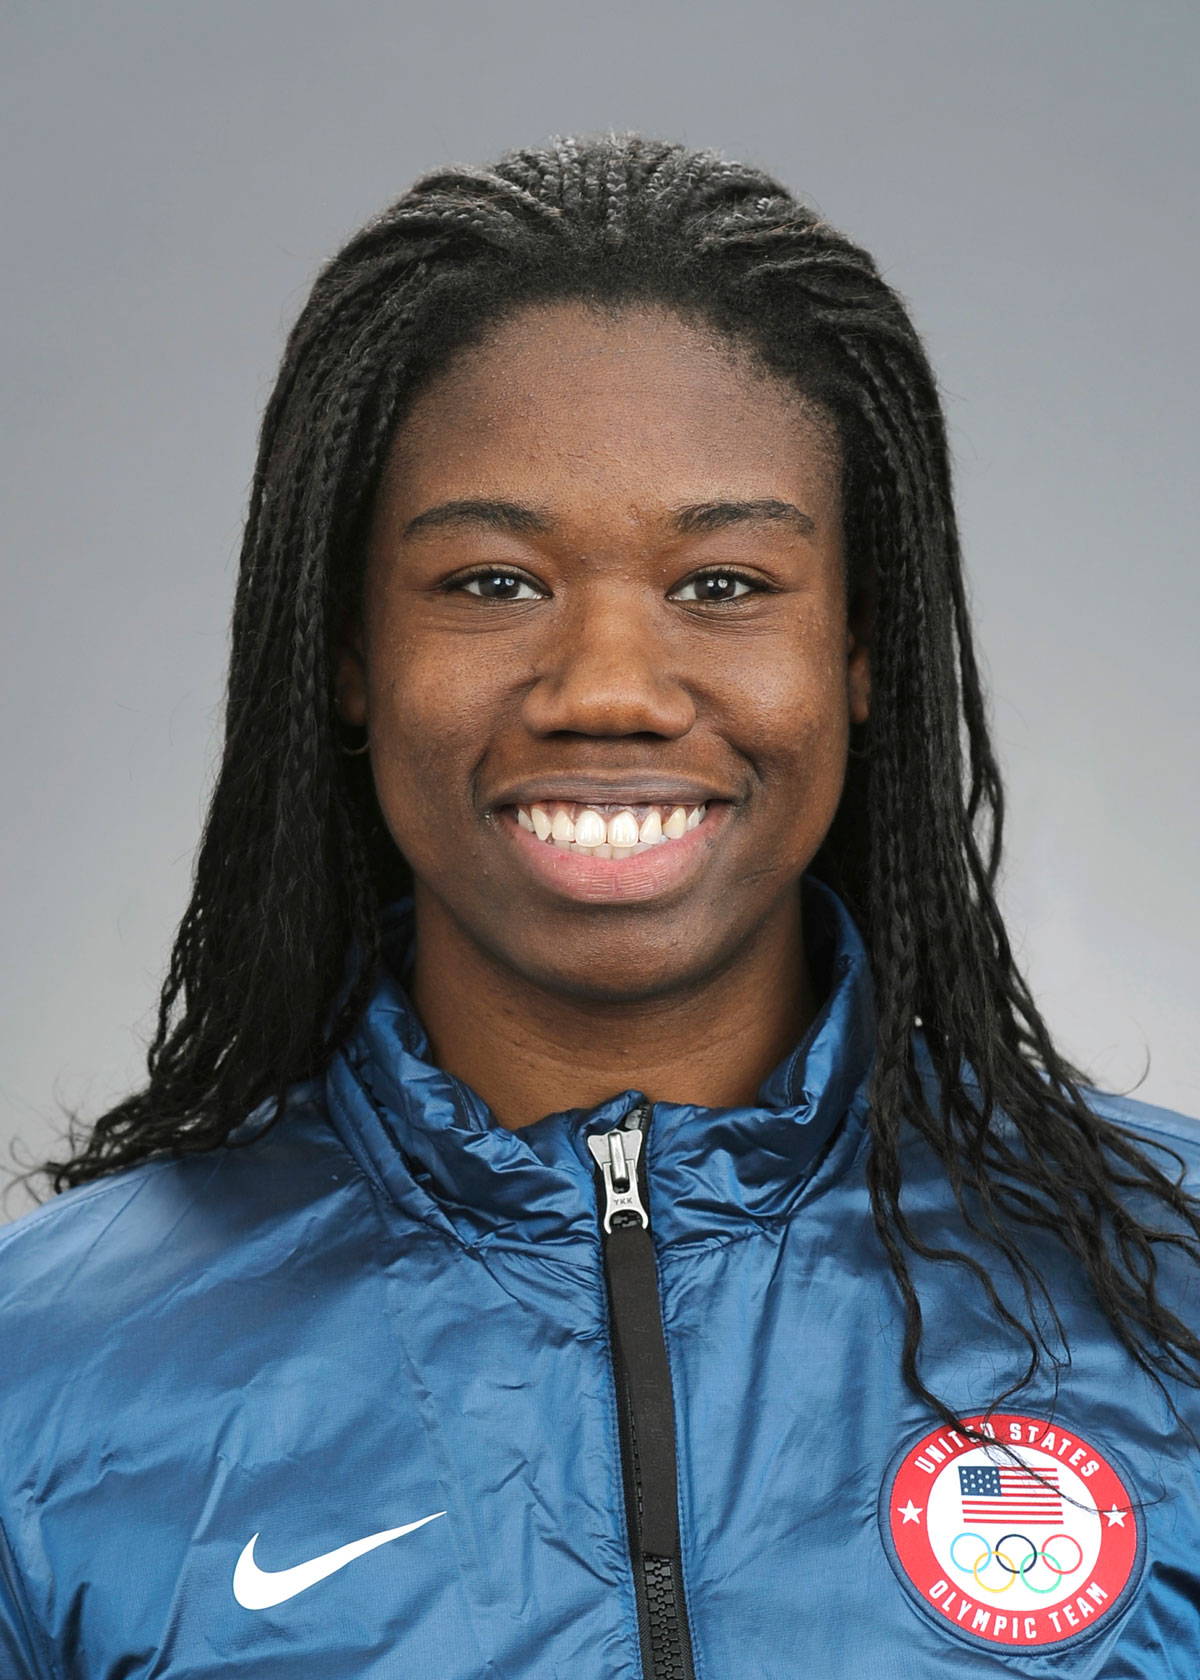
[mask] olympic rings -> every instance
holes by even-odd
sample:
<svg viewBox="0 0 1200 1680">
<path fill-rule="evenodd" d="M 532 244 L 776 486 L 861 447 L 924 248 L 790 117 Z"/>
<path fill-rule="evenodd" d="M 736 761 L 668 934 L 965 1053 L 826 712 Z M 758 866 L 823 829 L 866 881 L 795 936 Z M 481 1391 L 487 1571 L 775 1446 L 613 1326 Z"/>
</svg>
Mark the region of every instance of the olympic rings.
<svg viewBox="0 0 1200 1680">
<path fill-rule="evenodd" d="M 1040 1596 L 1045 1596 L 1060 1589 L 1063 1571 L 1054 1579 L 1048 1587 L 1042 1588 L 1035 1586 L 1028 1579 L 1024 1571 L 1027 1565 L 1022 1567 L 1020 1574 L 1023 1585 L 1027 1587 L 1029 1591 Z M 1048 1562 L 1042 1550 L 1041 1560 Z"/>
<path fill-rule="evenodd" d="M 1079 1542 L 1074 1536 L 1063 1531 L 1050 1537 L 1044 1544 L 1042 1550 L 1042 1560 L 1060 1576 L 1072 1573 L 1080 1567 L 1083 1559 L 1083 1550 Z M 1076 1564 L 1065 1569 L 1061 1568 L 1048 1556 L 1047 1549 L 1052 1542 L 1060 1539 L 1065 1539 L 1075 1546 L 1078 1554 Z"/>
<path fill-rule="evenodd" d="M 994 1546 L 982 1535 L 974 1531 L 961 1531 L 951 1543 L 949 1556 L 953 1567 L 963 1573 L 971 1574 L 977 1589 L 991 1596 L 997 1596 L 1009 1590 L 1018 1579 L 1032 1593 L 1044 1596 L 1060 1589 L 1063 1579 L 1077 1570 L 1083 1562 L 1083 1548 L 1075 1537 L 1064 1531 L 1051 1535 L 1039 1548 L 1030 1537 L 1015 1530 L 1001 1536 Z M 1049 1551 L 1051 1545 L 1065 1540 L 1073 1545 L 1078 1553 L 1075 1564 L 1063 1567 Z M 956 1552 L 959 1543 L 966 1539 L 976 1539 L 983 1548 L 971 1565 L 959 1561 Z M 1003 1586 L 992 1588 L 981 1579 L 981 1573 L 988 1569 L 994 1559 L 1009 1577 Z M 1053 1579 L 1048 1587 L 1038 1587 L 1029 1580 L 1027 1573 L 1043 1562 L 1052 1573 Z M 1009 1539 L 1019 1540 L 1029 1549 L 1022 1562 L 1016 1563 L 1001 1549 Z"/>
<path fill-rule="evenodd" d="M 979 1559 L 971 1571 L 976 1586 L 981 1592 L 985 1592 L 992 1596 L 996 1596 L 1008 1591 L 1018 1577 L 1016 1572 L 1010 1570 L 1009 1577 L 1003 1586 L 998 1588 L 990 1588 L 980 1579 L 979 1570 Z"/>
<path fill-rule="evenodd" d="M 981 1567 L 978 1558 L 975 1566 L 968 1566 L 959 1563 L 955 1555 L 955 1550 L 959 1542 L 965 1538 L 975 1538 L 983 1544 L 987 1555 L 981 1566 L 986 1568 L 992 1559 L 992 1548 L 990 1544 L 983 1536 L 971 1531 L 963 1531 L 956 1536 L 950 1547 L 950 1555 L 953 1566 L 963 1572 L 972 1572 L 974 1567 Z"/>
<path fill-rule="evenodd" d="M 994 1596 L 1009 1590 L 1017 1576 L 1017 1571 L 1008 1567 L 1009 1579 L 1001 1588 L 991 1588 L 979 1578 L 981 1569 L 986 1570 L 992 1561 L 994 1555 L 998 1555 L 984 1536 L 970 1531 L 964 1531 L 955 1537 L 950 1549 L 951 1560 L 955 1568 L 965 1573 L 970 1572 L 979 1591 Z M 979 1541 L 984 1549 L 977 1557 L 973 1565 L 969 1566 L 958 1562 L 956 1555 L 956 1548 L 960 1541 L 967 1538 L 973 1538 Z"/>
<path fill-rule="evenodd" d="M 1038 1549 L 1029 1537 L 1013 1530 L 1010 1534 L 1004 1534 L 996 1544 L 995 1551 L 996 1559 L 1007 1572 L 1015 1576 L 1022 1573 L 1024 1569 L 1032 1567 L 1038 1560 L 1039 1554 Z M 1005 1558 L 999 1549 L 1008 1538 L 1015 1538 L 1025 1543 L 1030 1549 L 1030 1556 L 1025 1559 L 1023 1564 L 1013 1567 Z"/>
</svg>

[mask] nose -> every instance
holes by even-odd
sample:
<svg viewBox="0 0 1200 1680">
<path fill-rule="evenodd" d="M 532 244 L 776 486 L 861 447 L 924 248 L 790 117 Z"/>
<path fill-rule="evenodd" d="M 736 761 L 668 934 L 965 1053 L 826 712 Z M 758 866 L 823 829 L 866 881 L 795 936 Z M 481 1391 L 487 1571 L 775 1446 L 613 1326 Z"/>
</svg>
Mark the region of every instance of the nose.
<svg viewBox="0 0 1200 1680">
<path fill-rule="evenodd" d="M 522 719 L 533 734 L 546 735 L 565 732 L 595 737 L 653 735 L 668 739 L 682 738 L 696 721 L 693 698 L 673 666 L 666 640 L 653 624 L 653 608 L 639 592 L 599 590 L 576 602 L 543 655 L 536 679 L 525 694 Z"/>
</svg>

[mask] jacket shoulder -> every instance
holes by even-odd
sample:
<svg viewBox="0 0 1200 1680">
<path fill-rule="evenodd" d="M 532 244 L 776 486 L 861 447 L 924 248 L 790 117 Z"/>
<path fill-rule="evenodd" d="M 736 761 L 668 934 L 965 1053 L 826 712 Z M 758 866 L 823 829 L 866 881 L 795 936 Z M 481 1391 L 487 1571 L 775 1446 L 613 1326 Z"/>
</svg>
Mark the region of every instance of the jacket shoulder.
<svg viewBox="0 0 1200 1680">
<path fill-rule="evenodd" d="M 1137 1141 L 1149 1144 L 1152 1150 L 1177 1157 L 1183 1164 L 1188 1188 L 1200 1193 L 1200 1121 L 1178 1112 L 1125 1097 L 1087 1090 L 1084 1094 L 1090 1106 L 1101 1117 L 1115 1124 Z"/>
<path fill-rule="evenodd" d="M 0 1334 L 7 1360 L 51 1331 L 60 1346 L 72 1328 L 91 1331 L 149 1309 L 182 1287 L 203 1289 L 205 1280 L 228 1271 L 236 1255 L 276 1232 L 280 1244 L 289 1225 L 358 1178 L 358 1170 L 326 1120 L 321 1088 L 301 1087 L 290 1097 L 280 1118 L 272 1125 L 251 1119 L 240 1131 L 238 1141 L 211 1151 L 152 1161 L 62 1194 L 0 1231 Z"/>
</svg>

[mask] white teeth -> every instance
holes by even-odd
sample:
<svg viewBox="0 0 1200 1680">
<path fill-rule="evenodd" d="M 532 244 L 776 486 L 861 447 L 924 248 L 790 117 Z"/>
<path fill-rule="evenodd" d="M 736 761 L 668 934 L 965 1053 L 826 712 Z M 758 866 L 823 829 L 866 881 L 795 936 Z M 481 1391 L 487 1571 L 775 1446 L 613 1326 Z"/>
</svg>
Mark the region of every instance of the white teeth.
<svg viewBox="0 0 1200 1680">
<path fill-rule="evenodd" d="M 630 811 L 621 811 L 610 819 L 607 826 L 607 841 L 614 849 L 614 856 L 618 848 L 624 851 L 637 844 L 639 837 L 639 827 L 636 819 Z"/>
<path fill-rule="evenodd" d="M 582 811 L 576 819 L 574 826 L 574 838 L 577 845 L 593 848 L 605 842 L 608 837 L 604 818 L 597 812 L 589 808 Z"/>
<path fill-rule="evenodd" d="M 703 821 L 709 807 L 705 804 L 691 808 L 658 806 L 644 807 L 646 814 L 640 824 L 633 810 L 623 808 L 606 820 L 601 811 L 589 806 L 548 807 L 536 804 L 515 807 L 518 825 L 542 841 L 589 856 L 623 859 L 667 841 L 679 839 Z M 578 811 L 573 820 L 571 809 Z"/>
</svg>

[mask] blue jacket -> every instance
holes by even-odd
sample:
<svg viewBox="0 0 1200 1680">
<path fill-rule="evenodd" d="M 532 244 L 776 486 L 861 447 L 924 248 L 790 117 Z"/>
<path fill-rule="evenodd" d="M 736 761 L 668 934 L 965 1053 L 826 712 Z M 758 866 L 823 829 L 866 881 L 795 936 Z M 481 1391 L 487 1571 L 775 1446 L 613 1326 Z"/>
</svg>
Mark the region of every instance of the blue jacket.
<svg viewBox="0 0 1200 1680">
<path fill-rule="evenodd" d="M 992 1323 L 981 1289 L 960 1266 L 923 1264 L 927 1381 L 997 1445 L 946 1428 L 902 1384 L 900 1304 L 868 1210 L 864 1108 L 873 1037 L 869 971 L 854 927 L 834 899 L 811 897 L 813 926 L 823 926 L 829 995 L 807 1038 L 764 1084 L 756 1107 L 722 1110 L 645 1103 L 627 1090 L 593 1111 L 552 1115 L 518 1134 L 498 1128 L 474 1093 L 434 1067 L 401 984 L 405 931 L 365 1018 L 324 1079 L 297 1090 L 281 1122 L 214 1153 L 140 1167 L 62 1197 L 0 1235 L 0 1672 L 5 1680 L 336 1680 L 412 1676 L 425 1680 L 633 1680 L 644 1671 L 709 1680 L 921 1680 L 989 1674 L 1191 1680 L 1200 1672 L 1200 1489 L 1197 1451 L 1156 1389 L 1122 1353 L 1061 1247 L 1030 1233 L 1069 1334 L 1072 1359 L 1055 1394 L 1047 1381 L 989 1420 L 978 1410 L 1020 1368 L 1021 1350 Z M 926 1240 L 966 1242 L 940 1170 L 914 1141 L 907 1150 L 907 1208 Z M 642 1220 L 616 1208 L 632 1271 L 604 1247 L 596 1197 L 606 1173 L 610 1195 L 649 1208 L 651 1288 L 635 1251 Z M 1096 1099 L 1103 1111 L 1197 1162 L 1192 1123 L 1130 1102 Z M 1163 1290 L 1195 1323 L 1198 1288 L 1164 1255 Z M 673 1653 L 659 1644 L 663 1614 L 682 1620 Z M 1194 1430 L 1200 1403 L 1183 1389 L 1175 1399 Z"/>
</svg>

